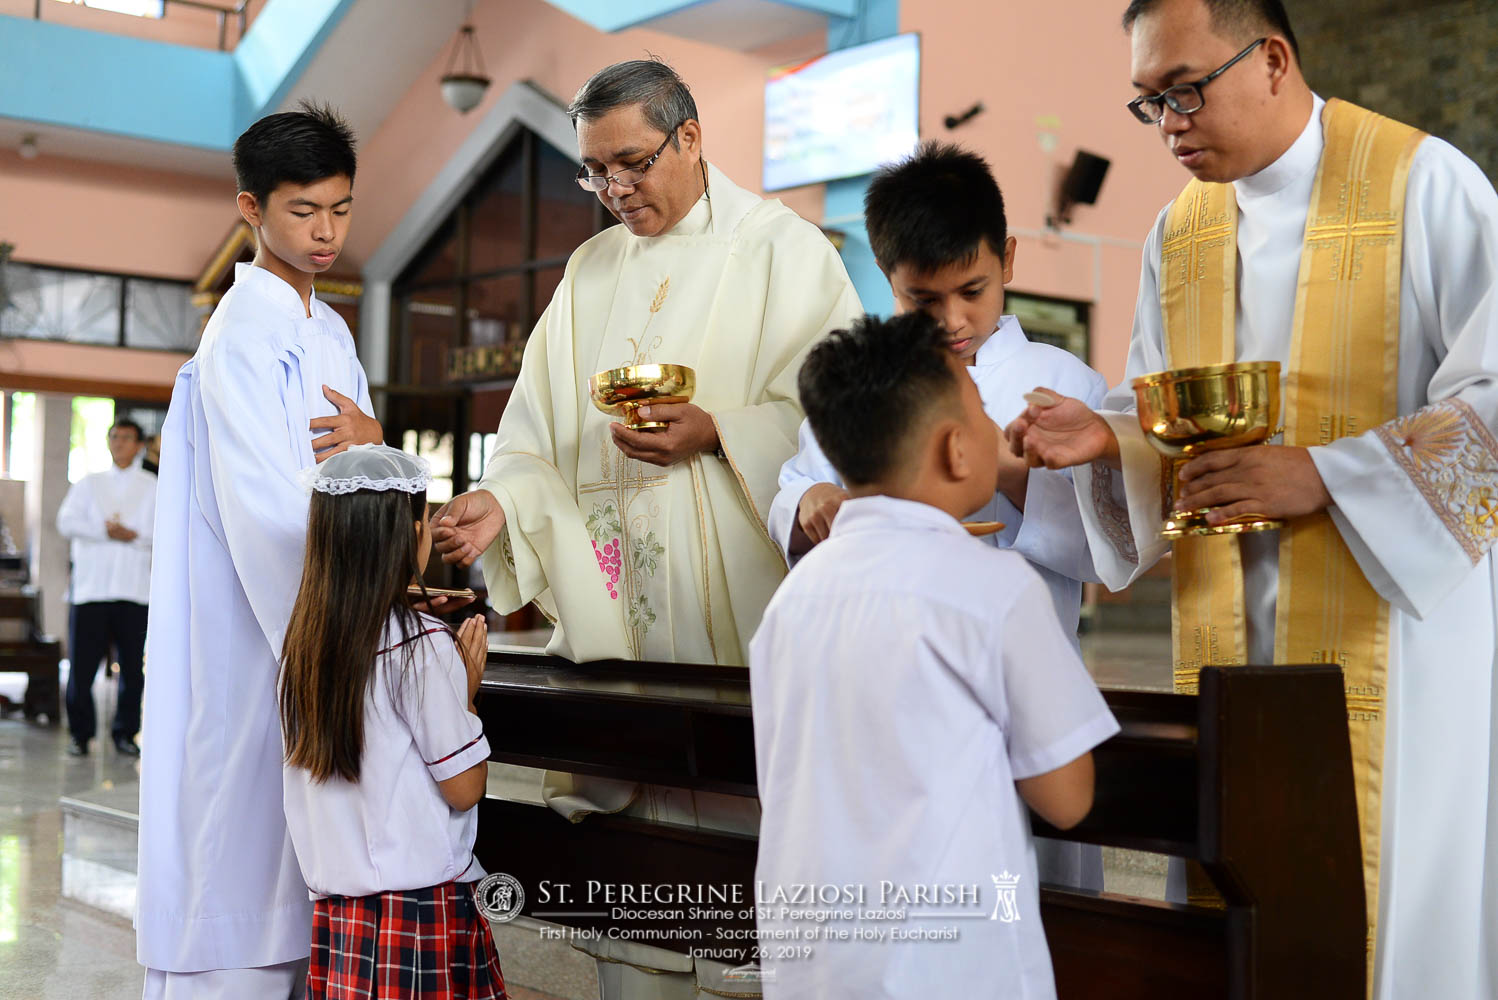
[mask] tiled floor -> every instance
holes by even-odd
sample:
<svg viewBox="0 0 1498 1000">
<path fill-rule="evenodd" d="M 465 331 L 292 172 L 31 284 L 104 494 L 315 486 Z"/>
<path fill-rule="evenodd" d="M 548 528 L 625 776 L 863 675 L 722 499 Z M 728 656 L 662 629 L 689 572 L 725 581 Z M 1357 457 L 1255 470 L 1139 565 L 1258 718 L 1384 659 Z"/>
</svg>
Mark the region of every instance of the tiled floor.
<svg viewBox="0 0 1498 1000">
<path fill-rule="evenodd" d="M 81 794 L 100 788 L 134 787 L 138 777 L 138 761 L 116 755 L 111 749 L 80 760 L 67 756 L 65 730 L 34 726 L 14 717 L 0 721 L 0 787 L 5 805 L 0 808 L 0 996 L 44 1000 L 132 1000 L 140 996 L 144 974 L 134 959 L 134 937 L 128 920 L 63 897 L 63 824 L 59 796 Z M 122 830 L 119 843 L 102 847 L 133 854 L 133 837 Z M 66 877 L 77 878 L 82 874 L 73 869 Z"/>
<path fill-rule="evenodd" d="M 0 997 L 33 1000 L 136 1000 L 141 994 L 143 972 L 134 959 L 134 936 L 126 916 L 133 907 L 135 842 L 128 818 L 135 805 L 139 763 L 95 742 L 94 754 L 81 760 L 67 756 L 65 729 L 32 726 L 15 715 L 0 721 Z M 496 941 L 516 1000 L 585 1000 L 598 994 L 592 960 L 552 942 L 541 942 L 534 926 L 519 921 L 496 928 Z M 1105 687 L 1169 690 L 1169 639 L 1156 634 L 1111 633 L 1083 637 L 1084 656 L 1097 679 Z M 1163 887 L 1163 858 L 1110 851 L 1105 853 L 1109 890 L 1158 898 Z M 100 705 L 106 719 L 111 706 Z"/>
</svg>

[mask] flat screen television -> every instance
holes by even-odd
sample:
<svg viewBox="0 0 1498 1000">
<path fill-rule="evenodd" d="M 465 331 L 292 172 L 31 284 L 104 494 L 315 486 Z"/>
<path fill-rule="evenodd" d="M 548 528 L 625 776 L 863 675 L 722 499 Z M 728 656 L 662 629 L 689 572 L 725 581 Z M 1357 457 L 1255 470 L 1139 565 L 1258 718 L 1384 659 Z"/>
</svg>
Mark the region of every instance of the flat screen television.
<svg viewBox="0 0 1498 1000">
<path fill-rule="evenodd" d="M 772 191 L 866 174 L 913 152 L 919 140 L 919 36 L 910 33 L 828 53 L 810 61 L 771 70 L 766 83 L 763 190 Z"/>
</svg>

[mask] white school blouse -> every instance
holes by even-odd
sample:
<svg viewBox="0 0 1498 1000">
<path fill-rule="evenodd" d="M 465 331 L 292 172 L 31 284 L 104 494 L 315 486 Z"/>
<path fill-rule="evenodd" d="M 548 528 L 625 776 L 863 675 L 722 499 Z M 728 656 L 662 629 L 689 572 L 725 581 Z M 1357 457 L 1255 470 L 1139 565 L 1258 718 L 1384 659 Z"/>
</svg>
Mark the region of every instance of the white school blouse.
<svg viewBox="0 0 1498 1000">
<path fill-rule="evenodd" d="M 359 896 L 429 887 L 449 881 L 474 881 L 485 875 L 472 853 L 477 827 L 477 808 L 456 812 L 443 798 L 437 784 L 487 759 L 490 752 L 479 718 L 468 711 L 467 674 L 454 637 L 439 620 L 421 616 L 423 631 L 403 643 L 393 618 L 387 626 L 365 702 L 363 755 L 358 783 L 335 778 L 318 783 L 304 769 L 285 766 L 283 796 L 287 824 L 304 879 L 312 896 Z"/>
<path fill-rule="evenodd" d="M 972 539 L 952 516 L 926 504 L 869 496 L 843 503 L 828 539 L 808 553 L 775 594 L 749 647 L 759 795 L 763 806 L 756 877 L 761 937 L 766 1000 L 833 997 L 1055 998 L 1052 970 L 1040 919 L 1031 820 L 1014 782 L 1060 768 L 1119 730 L 1058 620 L 1048 591 L 1026 559 Z M 965 901 L 906 907 L 905 920 L 834 919 L 826 927 L 921 934 L 955 926 L 956 940 L 817 939 L 809 955 L 778 947 L 803 943 L 816 922 L 781 910 L 776 893 L 802 911 L 819 907 L 796 902 L 817 895 L 809 886 L 864 887 L 863 911 L 899 908 L 883 897 L 883 882 L 915 894 L 919 887 L 970 887 Z M 993 878 L 1008 876 L 1015 890 L 1008 909 L 1000 906 Z"/>
</svg>

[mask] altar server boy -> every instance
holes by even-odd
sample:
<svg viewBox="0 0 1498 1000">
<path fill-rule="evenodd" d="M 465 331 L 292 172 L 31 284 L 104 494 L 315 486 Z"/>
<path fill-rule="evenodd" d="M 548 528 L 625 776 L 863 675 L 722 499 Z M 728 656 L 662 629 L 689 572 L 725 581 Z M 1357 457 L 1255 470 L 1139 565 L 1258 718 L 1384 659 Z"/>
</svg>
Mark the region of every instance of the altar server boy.
<svg viewBox="0 0 1498 1000">
<path fill-rule="evenodd" d="M 1057 827 L 1071 827 L 1090 811 L 1093 788 L 1091 749 L 1119 729 L 1060 624 L 1045 585 L 1022 557 L 971 539 L 960 521 L 989 504 L 998 478 L 998 432 L 940 325 L 917 311 L 886 321 L 867 318 L 815 346 L 799 375 L 799 393 L 812 430 L 850 493 L 829 533 L 778 589 L 750 646 L 758 784 L 763 808 L 757 872 L 761 941 L 780 941 L 835 924 L 807 920 L 807 907 L 779 907 L 779 891 L 804 886 L 841 887 L 860 909 L 906 909 L 904 919 L 857 922 L 843 930 L 883 930 L 882 939 L 820 935 L 810 949 L 764 948 L 765 996 L 771 1000 L 830 997 L 1055 997 L 1053 975 L 1039 915 L 1035 856 L 1027 805 Z M 961 926 L 957 940 L 928 940 L 944 922 Z M 920 919 L 955 910 L 976 919 Z M 934 905 L 909 902 L 925 889 Z"/>
<path fill-rule="evenodd" d="M 989 416 L 1003 427 L 1025 409 L 1024 394 L 1038 385 L 1065 384 L 1071 394 L 1099 406 L 1108 388 L 1104 379 L 1075 356 L 1054 346 L 1029 341 L 1015 316 L 1004 314 L 1005 287 L 1015 275 L 1016 239 L 1008 234 L 1002 193 L 983 158 L 952 145 L 928 143 L 911 157 L 877 174 L 865 197 L 865 221 L 876 260 L 891 285 L 897 314 L 924 311 L 942 324 L 948 349 L 967 367 Z M 989 545 L 1017 551 L 1028 559 L 1050 589 L 1059 618 L 1075 645 L 1083 581 L 1096 579 L 1069 471 L 1029 469 L 1006 453 L 1002 459 L 998 488 L 974 519 L 1004 522 L 1004 532 L 989 537 Z M 799 451 L 781 469 L 778 493 L 767 516 L 771 534 L 791 564 L 824 538 L 848 491 L 805 420 L 799 430 Z"/>
<path fill-rule="evenodd" d="M 263 118 L 237 139 L 234 149 L 239 211 L 257 237 L 255 261 L 236 266 L 235 282 L 214 311 L 195 355 L 178 373 L 163 431 L 150 596 L 155 609 L 147 634 L 137 909 L 137 959 L 147 968 L 144 998 L 214 997 L 280 1000 L 302 990 L 310 948 L 312 904 L 291 846 L 282 805 L 282 745 L 275 690 L 279 655 L 301 575 L 309 505 L 297 472 L 355 444 L 381 441 L 355 344 L 342 318 L 313 294 L 314 277 L 334 266 L 349 227 L 356 160 L 352 132 L 331 110 L 306 106 Z"/>
</svg>

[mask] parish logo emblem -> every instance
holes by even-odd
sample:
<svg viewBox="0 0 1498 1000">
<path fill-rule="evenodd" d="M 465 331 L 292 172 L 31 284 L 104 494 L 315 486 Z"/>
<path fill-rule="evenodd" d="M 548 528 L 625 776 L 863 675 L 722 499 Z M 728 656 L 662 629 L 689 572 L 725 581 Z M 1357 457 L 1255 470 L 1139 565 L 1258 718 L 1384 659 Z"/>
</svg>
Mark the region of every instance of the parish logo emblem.
<svg viewBox="0 0 1498 1000">
<path fill-rule="evenodd" d="M 1002 875 L 990 875 L 996 889 L 996 903 L 989 920 L 999 920 L 1007 924 L 1021 920 L 1016 897 L 1016 891 L 1021 875 L 1008 873 L 1007 868 Z"/>
<path fill-rule="evenodd" d="M 477 907 L 484 916 L 493 921 L 502 923 L 511 921 L 520 914 L 525 902 L 524 892 L 519 881 L 512 876 L 502 873 L 493 873 L 487 875 L 477 883 L 474 893 Z"/>
</svg>

